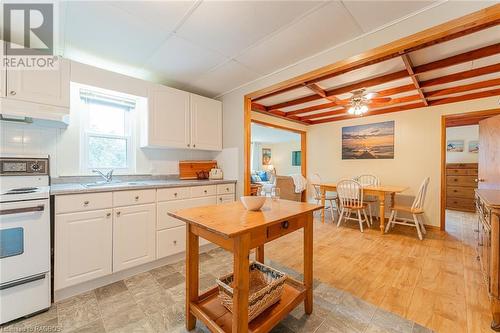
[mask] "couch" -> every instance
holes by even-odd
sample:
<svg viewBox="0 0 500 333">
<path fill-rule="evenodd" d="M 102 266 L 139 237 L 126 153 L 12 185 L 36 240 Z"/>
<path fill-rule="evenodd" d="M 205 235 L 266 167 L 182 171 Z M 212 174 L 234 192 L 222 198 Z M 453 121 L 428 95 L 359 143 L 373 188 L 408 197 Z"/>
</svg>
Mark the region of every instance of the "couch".
<svg viewBox="0 0 500 333">
<path fill-rule="evenodd" d="M 296 201 L 301 201 L 301 199 L 302 193 L 295 193 L 295 187 L 294 182 L 292 177 L 288 176 L 276 176 L 276 184 L 275 186 L 280 189 L 280 198 L 282 199 Z"/>
</svg>

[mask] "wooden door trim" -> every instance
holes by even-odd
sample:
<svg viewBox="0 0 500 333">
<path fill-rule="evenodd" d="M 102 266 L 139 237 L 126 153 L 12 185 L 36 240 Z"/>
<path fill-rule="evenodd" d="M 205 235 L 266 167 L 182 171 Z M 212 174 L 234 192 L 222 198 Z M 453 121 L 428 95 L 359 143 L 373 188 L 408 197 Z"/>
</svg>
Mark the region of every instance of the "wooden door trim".
<svg viewBox="0 0 500 333">
<path fill-rule="evenodd" d="M 251 184 L 250 179 L 251 165 L 250 167 L 251 141 L 251 123 L 254 123 L 270 127 L 290 131 L 301 135 L 301 173 L 305 178 L 307 174 L 307 133 L 306 131 L 267 122 L 255 119 L 251 119 L 251 100 L 247 95 L 244 98 L 244 195 L 250 195 L 250 188 Z M 301 201 L 306 201 L 306 191 L 302 191 Z"/>
<path fill-rule="evenodd" d="M 446 215 L 445 217 L 446 209 L 446 147 L 446 128 L 451 127 L 478 124 L 480 120 L 488 118 L 500 114 L 500 108 L 491 109 L 457 114 L 445 115 L 441 115 L 441 177 L 440 200 L 440 230 L 445 231 Z"/>
</svg>

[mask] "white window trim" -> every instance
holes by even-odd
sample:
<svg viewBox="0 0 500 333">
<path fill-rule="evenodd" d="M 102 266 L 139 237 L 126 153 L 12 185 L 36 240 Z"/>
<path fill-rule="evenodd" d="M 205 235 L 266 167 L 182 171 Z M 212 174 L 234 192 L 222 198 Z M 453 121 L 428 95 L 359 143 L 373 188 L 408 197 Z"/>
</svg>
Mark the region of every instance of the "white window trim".
<svg viewBox="0 0 500 333">
<path fill-rule="evenodd" d="M 82 99 L 79 92 L 81 88 L 92 90 L 118 96 L 123 96 L 127 98 L 134 97 L 123 93 L 103 89 L 96 87 L 79 84 L 75 84 L 74 86 L 77 91 L 76 96 L 78 108 L 80 115 L 80 171 L 82 175 L 96 175 L 91 170 L 97 169 L 94 167 L 89 167 L 88 144 L 90 136 L 98 137 L 117 138 L 122 138 L 126 140 L 127 148 L 127 168 L 113 168 L 115 174 L 122 175 L 134 174 L 136 172 L 135 131 L 134 121 L 136 114 L 137 108 L 126 112 L 125 117 L 125 125 L 126 135 L 111 135 L 92 131 L 88 129 L 89 121 L 89 115 L 86 103 Z M 98 169 L 104 169 L 106 168 L 96 168 Z"/>
</svg>

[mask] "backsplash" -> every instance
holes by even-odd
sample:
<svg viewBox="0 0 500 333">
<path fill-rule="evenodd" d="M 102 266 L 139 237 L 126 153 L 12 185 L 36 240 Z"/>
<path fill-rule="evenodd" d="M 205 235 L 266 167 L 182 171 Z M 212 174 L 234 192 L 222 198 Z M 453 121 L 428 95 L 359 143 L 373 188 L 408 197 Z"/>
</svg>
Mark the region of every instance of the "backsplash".
<svg viewBox="0 0 500 333">
<path fill-rule="evenodd" d="M 50 155 L 50 173 L 51 177 L 68 176 L 79 176 L 79 143 L 76 129 L 70 125 L 67 129 L 35 124 L 27 124 L 8 122 L 0 122 L 0 153 L 4 155 Z M 219 152 L 176 149 L 159 149 L 137 148 L 136 153 L 136 174 L 144 174 L 165 175 L 178 174 L 178 160 L 217 159 Z"/>
</svg>

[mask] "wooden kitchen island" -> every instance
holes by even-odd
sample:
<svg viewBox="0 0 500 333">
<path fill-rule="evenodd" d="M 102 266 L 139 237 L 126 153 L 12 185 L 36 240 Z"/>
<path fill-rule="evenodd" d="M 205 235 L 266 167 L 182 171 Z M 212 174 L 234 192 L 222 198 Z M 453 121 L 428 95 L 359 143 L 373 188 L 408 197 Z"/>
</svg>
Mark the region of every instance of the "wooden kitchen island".
<svg viewBox="0 0 500 333">
<path fill-rule="evenodd" d="M 306 203 L 283 200 L 274 201 L 268 199 L 261 211 L 247 211 L 240 202 L 187 209 L 168 214 L 187 223 L 186 266 L 186 327 L 188 331 L 195 328 L 196 319 L 202 320 L 212 332 L 268 332 L 303 300 L 306 314 L 312 313 L 313 307 L 312 285 L 313 279 L 313 212 L 323 207 Z M 264 263 L 264 244 L 285 235 L 304 228 L 304 281 L 301 282 L 288 278 L 280 301 L 266 310 L 249 323 L 248 318 L 249 271 L 249 254 L 252 249 L 257 249 L 256 260 Z M 218 288 L 214 287 L 199 296 L 199 236 L 233 253 L 234 259 L 233 266 L 234 278 L 233 313 L 229 312 L 218 299 Z"/>
</svg>

